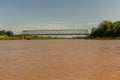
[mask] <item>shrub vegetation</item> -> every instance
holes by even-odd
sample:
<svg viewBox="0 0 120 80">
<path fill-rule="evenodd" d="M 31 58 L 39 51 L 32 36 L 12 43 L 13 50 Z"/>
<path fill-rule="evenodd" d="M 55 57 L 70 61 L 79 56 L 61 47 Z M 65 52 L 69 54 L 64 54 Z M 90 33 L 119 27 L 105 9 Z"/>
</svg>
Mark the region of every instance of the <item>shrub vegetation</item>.
<svg viewBox="0 0 120 80">
<path fill-rule="evenodd" d="M 92 28 L 90 36 L 90 38 L 113 38 L 120 37 L 120 21 L 113 22 L 109 21 L 104 21 L 102 22 L 101 22 L 97 28 Z"/>
</svg>

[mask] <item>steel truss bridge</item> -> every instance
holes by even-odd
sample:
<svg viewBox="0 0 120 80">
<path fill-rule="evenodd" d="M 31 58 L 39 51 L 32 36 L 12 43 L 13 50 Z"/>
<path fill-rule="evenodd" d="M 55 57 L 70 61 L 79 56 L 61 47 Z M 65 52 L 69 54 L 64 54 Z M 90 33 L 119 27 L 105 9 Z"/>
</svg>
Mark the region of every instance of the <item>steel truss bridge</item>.
<svg viewBox="0 0 120 80">
<path fill-rule="evenodd" d="M 40 36 L 41 35 L 45 36 L 46 35 L 53 36 L 57 35 L 55 36 L 62 35 L 67 35 L 65 36 L 69 35 L 73 36 L 71 35 L 85 35 L 85 36 L 89 35 L 89 33 L 87 29 L 59 29 L 57 30 L 23 30 L 22 33 L 23 36 L 32 35 Z"/>
<path fill-rule="evenodd" d="M 65 29 L 63 30 L 23 30 L 22 33 L 24 35 L 88 35 L 89 33 L 87 29 Z"/>
</svg>

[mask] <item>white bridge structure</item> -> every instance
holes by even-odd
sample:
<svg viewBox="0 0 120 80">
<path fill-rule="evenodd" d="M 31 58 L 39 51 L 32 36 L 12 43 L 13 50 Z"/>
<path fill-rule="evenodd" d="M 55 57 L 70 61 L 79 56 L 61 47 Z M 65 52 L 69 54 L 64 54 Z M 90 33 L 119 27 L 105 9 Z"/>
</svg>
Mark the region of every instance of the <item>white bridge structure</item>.
<svg viewBox="0 0 120 80">
<path fill-rule="evenodd" d="M 89 33 L 87 29 L 59 29 L 57 30 L 23 30 L 22 33 L 23 36 L 35 35 L 36 36 L 46 37 L 50 36 L 51 37 L 64 37 L 68 38 L 77 37 L 87 37 L 85 36 L 89 35 Z"/>
</svg>

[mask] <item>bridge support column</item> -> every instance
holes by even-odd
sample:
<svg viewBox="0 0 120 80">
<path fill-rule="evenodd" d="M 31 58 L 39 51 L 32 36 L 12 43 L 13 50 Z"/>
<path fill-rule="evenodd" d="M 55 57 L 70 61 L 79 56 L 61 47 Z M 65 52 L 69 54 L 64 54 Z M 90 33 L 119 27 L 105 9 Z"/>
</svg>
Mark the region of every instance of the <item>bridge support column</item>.
<svg viewBox="0 0 120 80">
<path fill-rule="evenodd" d="M 25 39 L 25 35 L 23 33 L 22 38 L 23 36 L 23 41 Z"/>
</svg>

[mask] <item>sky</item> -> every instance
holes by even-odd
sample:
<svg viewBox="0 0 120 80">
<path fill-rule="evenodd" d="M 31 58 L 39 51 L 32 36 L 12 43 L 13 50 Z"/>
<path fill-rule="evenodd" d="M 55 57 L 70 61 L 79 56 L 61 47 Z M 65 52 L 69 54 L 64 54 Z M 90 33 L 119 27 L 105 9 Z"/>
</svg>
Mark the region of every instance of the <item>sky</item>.
<svg viewBox="0 0 120 80">
<path fill-rule="evenodd" d="M 120 20 L 120 0 L 0 0 L 0 29 L 11 30 L 15 33 L 21 33 L 22 30 L 34 30 L 39 29 L 37 30 L 44 29 L 86 29 L 90 30 L 93 27 L 97 27 L 99 23 L 103 21 L 103 20 L 118 21 Z"/>
</svg>

